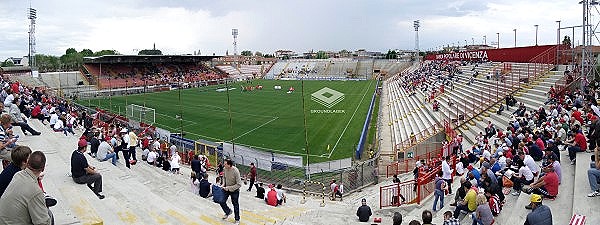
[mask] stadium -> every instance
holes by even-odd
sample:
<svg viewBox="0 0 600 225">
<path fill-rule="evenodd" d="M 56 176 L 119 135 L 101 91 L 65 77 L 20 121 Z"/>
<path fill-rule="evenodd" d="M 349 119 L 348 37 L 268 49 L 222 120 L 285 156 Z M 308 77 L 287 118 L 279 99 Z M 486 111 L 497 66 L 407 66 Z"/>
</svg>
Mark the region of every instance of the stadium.
<svg viewBox="0 0 600 225">
<path fill-rule="evenodd" d="M 0 176 L 0 224 L 38 223 L 43 224 L 241 224 L 251 225 L 345 224 L 558 224 L 581 225 L 600 224 L 597 198 L 600 194 L 600 155 L 600 131 L 598 45 L 594 23 L 597 1 L 582 0 L 584 23 L 557 21 L 558 28 L 538 42 L 538 25 L 535 25 L 535 44 L 517 42 L 517 29 L 513 29 L 515 45 L 502 43 L 498 32 L 496 42 L 466 40 L 424 49 L 418 40 L 452 38 L 421 31 L 426 24 L 442 31 L 433 18 L 410 21 L 411 40 L 416 44 L 411 50 L 389 49 L 387 53 L 362 49 L 351 51 L 310 50 L 300 53 L 285 49 L 264 53 L 245 50 L 238 53 L 238 28 L 231 29 L 233 51 L 225 50 L 224 54 L 178 53 L 172 50 L 134 49 L 133 54 L 122 54 L 115 50 L 67 49 L 63 56 L 52 56 L 53 51 L 36 52 L 37 10 L 28 7 L 29 41 L 27 56 L 7 58 L 0 67 L 3 111 L 0 117 L 0 137 L 5 143 L 17 142 L 13 147 L 1 143 L 0 154 L 3 164 Z M 31 214 L 15 216 L 37 206 L 25 204 L 5 207 L 20 199 L 26 189 L 46 204 Z M 208 182 L 211 196 L 219 190 L 226 195 L 224 204 L 233 203 L 234 211 L 211 197 L 203 197 L 202 182 Z M 26 173 L 38 180 L 32 190 L 15 185 Z M 30 150 L 22 164 L 15 163 L 22 156 L 23 146 Z M 75 168 L 77 160 L 85 160 L 81 176 Z M 42 169 L 36 169 L 40 154 L 45 155 Z M 100 183 L 78 180 L 93 175 Z M 227 183 L 233 181 L 239 185 L 231 192 Z M 271 205 L 268 194 L 272 188 L 275 204 Z"/>
</svg>

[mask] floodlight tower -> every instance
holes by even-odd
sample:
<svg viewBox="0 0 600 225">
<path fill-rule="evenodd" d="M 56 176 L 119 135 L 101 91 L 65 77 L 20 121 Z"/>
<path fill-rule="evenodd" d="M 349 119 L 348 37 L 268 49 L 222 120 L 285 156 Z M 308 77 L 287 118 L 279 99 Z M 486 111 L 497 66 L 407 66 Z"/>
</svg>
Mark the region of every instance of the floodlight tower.
<svg viewBox="0 0 600 225">
<path fill-rule="evenodd" d="M 29 9 L 28 7 L 28 19 L 30 20 L 29 31 L 29 50 L 28 55 L 29 65 L 32 69 L 36 66 L 35 59 L 36 49 L 35 26 L 37 17 L 37 13 L 36 9 L 30 7 Z"/>
<path fill-rule="evenodd" d="M 232 34 L 234 42 L 233 41 L 234 53 L 234 57 L 236 69 L 238 67 L 237 56 L 237 43 L 238 29 L 234 28 L 233 30 L 232 28 Z"/>
<path fill-rule="evenodd" d="M 598 0 L 583 0 L 578 3 L 583 5 L 583 20 L 582 29 L 583 33 L 582 38 L 581 67 L 581 73 L 582 79 L 586 79 L 591 82 L 593 82 L 596 69 L 597 62 L 592 52 L 593 44 L 593 39 L 599 40 L 596 35 L 597 23 L 595 26 L 591 21 L 592 15 L 589 15 L 594 12 L 600 14 L 600 11 L 598 11 L 597 7 L 600 3 Z M 581 86 L 583 88 L 585 84 L 583 82 Z"/>
<path fill-rule="evenodd" d="M 413 24 L 414 25 L 415 33 L 415 43 L 416 57 L 418 62 L 420 61 L 419 54 L 419 37 L 418 33 L 420 25 L 420 21 L 419 20 L 415 20 Z"/>
</svg>

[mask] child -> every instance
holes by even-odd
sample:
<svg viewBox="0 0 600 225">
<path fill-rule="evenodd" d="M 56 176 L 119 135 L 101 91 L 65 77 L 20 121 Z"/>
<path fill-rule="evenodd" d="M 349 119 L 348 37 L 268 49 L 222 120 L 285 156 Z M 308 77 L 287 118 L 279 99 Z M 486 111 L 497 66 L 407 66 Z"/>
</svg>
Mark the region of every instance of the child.
<svg viewBox="0 0 600 225">
<path fill-rule="evenodd" d="M 196 173 L 192 171 L 190 177 L 190 181 L 191 192 L 197 195 L 199 194 L 199 183 L 200 183 L 196 176 Z"/>
<path fill-rule="evenodd" d="M 213 196 L 213 202 L 218 203 L 220 203 L 224 201 L 224 192 L 222 188 L 218 185 L 221 181 L 220 177 L 217 177 L 214 184 L 212 184 L 211 188 L 211 192 Z"/>
<path fill-rule="evenodd" d="M 176 151 L 175 154 L 172 155 L 170 165 L 171 163 L 171 171 L 175 174 L 181 174 L 179 173 L 180 167 L 180 157 L 178 153 Z"/>
</svg>

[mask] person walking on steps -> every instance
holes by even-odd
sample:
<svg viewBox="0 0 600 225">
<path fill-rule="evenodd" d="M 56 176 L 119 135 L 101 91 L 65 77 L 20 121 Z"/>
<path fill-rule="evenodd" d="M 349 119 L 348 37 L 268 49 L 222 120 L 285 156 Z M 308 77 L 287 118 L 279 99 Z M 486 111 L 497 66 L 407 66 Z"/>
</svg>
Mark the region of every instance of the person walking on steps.
<svg viewBox="0 0 600 225">
<path fill-rule="evenodd" d="M 250 163 L 250 170 L 247 176 L 248 179 L 249 177 L 249 186 L 247 190 L 248 191 L 250 192 L 252 189 L 256 180 L 257 172 L 256 168 L 254 164 L 255 163 Z"/>
<path fill-rule="evenodd" d="M 227 219 L 232 212 L 232 211 L 227 204 L 227 200 L 231 195 L 231 200 L 233 207 L 233 211 L 235 218 L 235 224 L 240 224 L 239 199 L 239 190 L 241 186 L 241 179 L 239 170 L 233 165 L 233 161 L 230 159 L 225 160 L 224 173 L 224 179 L 223 184 L 221 187 L 224 192 L 224 201 L 219 203 L 225 214 L 224 213 L 223 220 Z"/>
</svg>

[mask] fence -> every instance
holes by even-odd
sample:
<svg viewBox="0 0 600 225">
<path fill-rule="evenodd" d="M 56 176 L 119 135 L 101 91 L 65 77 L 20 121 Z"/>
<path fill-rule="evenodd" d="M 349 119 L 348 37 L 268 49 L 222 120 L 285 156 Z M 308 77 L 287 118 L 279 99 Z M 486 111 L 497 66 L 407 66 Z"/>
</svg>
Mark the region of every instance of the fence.
<svg viewBox="0 0 600 225">
<path fill-rule="evenodd" d="M 378 91 L 374 91 L 369 107 L 368 114 L 367 112 L 367 116 L 365 119 L 360 138 L 356 149 L 355 156 L 356 159 L 361 159 L 362 153 L 364 149 L 366 144 L 365 144 L 367 137 L 368 132 L 373 111 L 377 94 L 377 92 Z M 379 88 L 380 81 L 378 79 L 377 81 L 375 90 Z"/>
<path fill-rule="evenodd" d="M 311 194 L 307 192 L 307 187 L 306 189 L 307 184 L 320 185 L 322 190 L 322 191 L 320 195 L 322 199 L 322 201 L 320 205 L 320 207 L 324 207 L 325 205 L 325 184 L 321 182 L 309 181 L 304 181 L 303 196 L 303 198 L 300 203 L 302 204 L 306 203 L 306 196 Z M 313 196 L 319 196 L 319 194 L 312 194 Z"/>
<path fill-rule="evenodd" d="M 426 167 L 422 167 L 419 171 L 418 179 L 406 181 L 404 182 L 380 187 L 380 208 L 386 207 L 397 206 L 404 204 L 410 204 L 414 203 L 419 204 L 426 198 L 434 192 L 435 188 L 435 179 L 436 175 L 441 169 L 441 158 L 436 158 L 426 163 L 428 169 L 423 169 Z M 452 156 L 451 159 L 450 167 L 454 169 L 457 161 L 456 156 Z"/>
<path fill-rule="evenodd" d="M 390 177 L 398 174 L 410 172 L 415 168 L 417 161 L 424 160 L 427 164 L 433 158 L 439 158 L 443 152 L 442 143 L 430 143 L 428 144 L 424 144 L 423 148 L 425 152 L 421 154 L 399 161 L 398 162 L 387 165 L 386 170 L 386 177 Z"/>
</svg>

